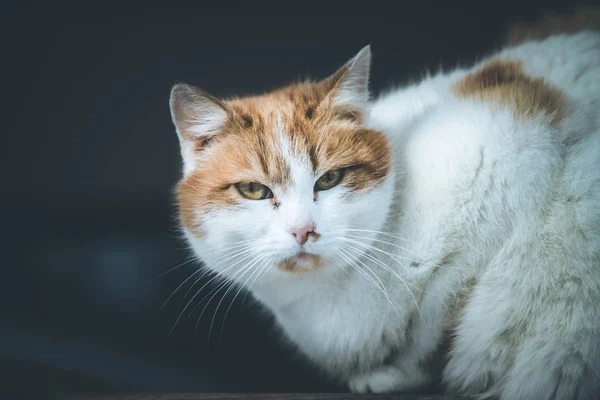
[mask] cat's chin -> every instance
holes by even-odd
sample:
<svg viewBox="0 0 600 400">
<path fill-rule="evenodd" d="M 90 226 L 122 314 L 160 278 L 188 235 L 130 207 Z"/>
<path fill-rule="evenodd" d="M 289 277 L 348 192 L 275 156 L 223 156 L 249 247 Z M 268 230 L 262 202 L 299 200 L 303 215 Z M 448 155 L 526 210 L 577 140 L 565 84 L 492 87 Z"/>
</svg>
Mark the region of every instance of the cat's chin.
<svg viewBox="0 0 600 400">
<path fill-rule="evenodd" d="M 291 257 L 285 259 L 277 264 L 277 268 L 281 271 L 295 273 L 303 273 L 312 271 L 323 267 L 324 263 L 323 257 L 315 254 L 304 252 L 299 252 L 299 253 Z"/>
</svg>

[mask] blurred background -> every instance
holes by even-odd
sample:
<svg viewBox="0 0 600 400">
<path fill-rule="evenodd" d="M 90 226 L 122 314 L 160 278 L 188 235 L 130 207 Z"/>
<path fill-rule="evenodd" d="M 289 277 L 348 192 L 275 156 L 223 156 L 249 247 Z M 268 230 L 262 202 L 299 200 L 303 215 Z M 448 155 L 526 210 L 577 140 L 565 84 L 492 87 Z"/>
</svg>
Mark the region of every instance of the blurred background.
<svg viewBox="0 0 600 400">
<path fill-rule="evenodd" d="M 486 2 L 479 4 L 365 1 L 322 2 L 194 2 L 187 6 L 152 3 L 104 3 L 100 6 L 6 1 L 1 10 L 2 136 L 0 218 L 2 230 L 0 293 L 0 389 L 3 393 L 128 392 L 204 391 L 321 392 L 346 390 L 323 376 L 279 336 L 268 313 L 240 294 L 224 319 L 235 290 L 216 309 L 223 292 L 201 301 L 214 285 L 190 302 L 193 295 L 208 279 L 191 286 L 193 279 L 180 286 L 199 266 L 189 262 L 190 256 L 178 234 L 172 189 L 180 174 L 179 147 L 168 109 L 169 88 L 176 82 L 192 83 L 220 97 L 263 92 L 299 78 L 325 78 L 367 44 L 373 45 L 372 90 L 375 94 L 384 89 L 418 79 L 423 73 L 466 63 L 501 46 L 507 23 L 531 20 L 545 12 L 566 10 L 572 1 Z"/>
</svg>

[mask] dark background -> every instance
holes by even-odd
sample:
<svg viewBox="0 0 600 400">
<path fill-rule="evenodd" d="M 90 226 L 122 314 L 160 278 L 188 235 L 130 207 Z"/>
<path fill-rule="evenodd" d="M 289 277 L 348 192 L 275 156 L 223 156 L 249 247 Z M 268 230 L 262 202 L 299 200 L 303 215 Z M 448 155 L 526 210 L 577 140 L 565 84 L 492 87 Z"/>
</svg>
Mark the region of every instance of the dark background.
<svg viewBox="0 0 600 400">
<path fill-rule="evenodd" d="M 162 303 L 198 267 L 190 263 L 158 277 L 191 257 L 177 231 L 172 188 L 180 174 L 178 142 L 169 116 L 168 97 L 171 85 L 182 81 L 195 84 L 218 96 L 262 92 L 302 77 L 325 78 L 369 42 L 373 45 L 372 92 L 419 78 L 423 72 L 468 62 L 499 47 L 508 23 L 532 19 L 543 12 L 563 10 L 571 4 L 565 1 L 455 3 L 381 2 L 195 2 L 188 6 L 148 3 L 106 3 L 96 6 L 15 2 L 1 7 L 2 133 L 0 217 L 3 247 L 0 280 L 0 389 L 11 393 L 61 391 L 345 391 L 318 373 L 278 335 L 269 316 L 248 299 L 244 303 L 238 298 L 223 321 L 231 296 L 222 302 L 209 340 L 209 327 L 221 294 L 214 298 L 195 327 L 206 300 L 188 316 L 187 311 L 169 335 L 179 315 L 203 281 L 186 294 L 189 285 L 183 286 L 161 310 Z M 202 294 L 192 302 L 189 311 L 198 304 Z"/>
</svg>

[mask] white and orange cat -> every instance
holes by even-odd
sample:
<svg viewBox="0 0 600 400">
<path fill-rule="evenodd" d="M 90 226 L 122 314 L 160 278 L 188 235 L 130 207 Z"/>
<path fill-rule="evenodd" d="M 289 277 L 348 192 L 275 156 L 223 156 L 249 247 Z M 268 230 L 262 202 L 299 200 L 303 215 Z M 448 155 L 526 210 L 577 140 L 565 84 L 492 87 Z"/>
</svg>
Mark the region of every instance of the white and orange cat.
<svg viewBox="0 0 600 400">
<path fill-rule="evenodd" d="M 357 392 L 397 391 L 425 386 L 437 375 L 432 362 L 445 346 L 442 379 L 449 391 L 508 400 L 529 399 L 600 399 L 600 32 L 589 31 L 576 34 L 559 34 L 507 48 L 471 68 L 437 75 L 369 102 L 368 84 L 370 53 L 368 46 L 329 79 L 291 85 L 261 96 L 219 100 L 197 88 L 181 84 L 172 88 L 171 109 L 181 146 L 185 174 L 177 187 L 181 221 L 187 239 L 198 257 L 215 273 L 250 290 L 273 314 L 287 338 L 319 366 Z"/>
</svg>

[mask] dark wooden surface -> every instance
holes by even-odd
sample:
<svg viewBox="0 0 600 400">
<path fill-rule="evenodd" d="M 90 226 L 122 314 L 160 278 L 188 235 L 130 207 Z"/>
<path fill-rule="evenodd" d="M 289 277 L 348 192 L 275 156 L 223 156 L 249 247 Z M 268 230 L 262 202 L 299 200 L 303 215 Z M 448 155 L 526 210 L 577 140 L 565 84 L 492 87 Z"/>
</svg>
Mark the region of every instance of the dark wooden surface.
<svg viewBox="0 0 600 400">
<path fill-rule="evenodd" d="M 17 399 L 53 400 L 57 399 L 76 400 L 240 400 L 244 399 L 253 400 L 263 399 L 268 400 L 340 400 L 344 399 L 355 400 L 461 400 L 467 398 L 440 395 L 392 394 L 315 393 L 164 393 L 157 394 L 147 393 L 141 393 L 135 394 L 135 389 L 126 385 L 111 385 L 104 382 L 68 371 L 9 360 L 0 361 L 0 370 L 4 371 L 0 382 L 0 400 L 9 399 Z"/>
<path fill-rule="evenodd" d="M 4 371 L 0 382 L 0 400 L 9 399 L 64 400 L 240 400 L 244 399 L 251 400 L 263 399 L 268 400 L 341 400 L 345 399 L 354 400 L 461 400 L 467 398 L 441 395 L 418 394 L 363 394 L 341 393 L 172 393 L 141 393 L 135 394 L 135 389 L 126 385 L 113 385 L 69 371 L 10 360 L 0 360 L 0 370 Z"/>
<path fill-rule="evenodd" d="M 64 398 L 70 400 L 243 400 L 241 399 L 256 400 L 262 399 L 269 400 L 333 400 L 340 400 L 344 399 L 355 400 L 459 400 L 468 399 L 465 397 L 457 397 L 441 395 L 436 396 L 426 395 L 428 396 L 397 394 L 357 394 L 345 393 L 333 394 L 329 393 L 323 394 L 297 394 L 281 393 L 249 394 L 203 394 L 184 393 L 180 394 L 148 394 L 126 395 L 101 395 L 97 396 L 89 395 L 69 396 Z"/>
</svg>

